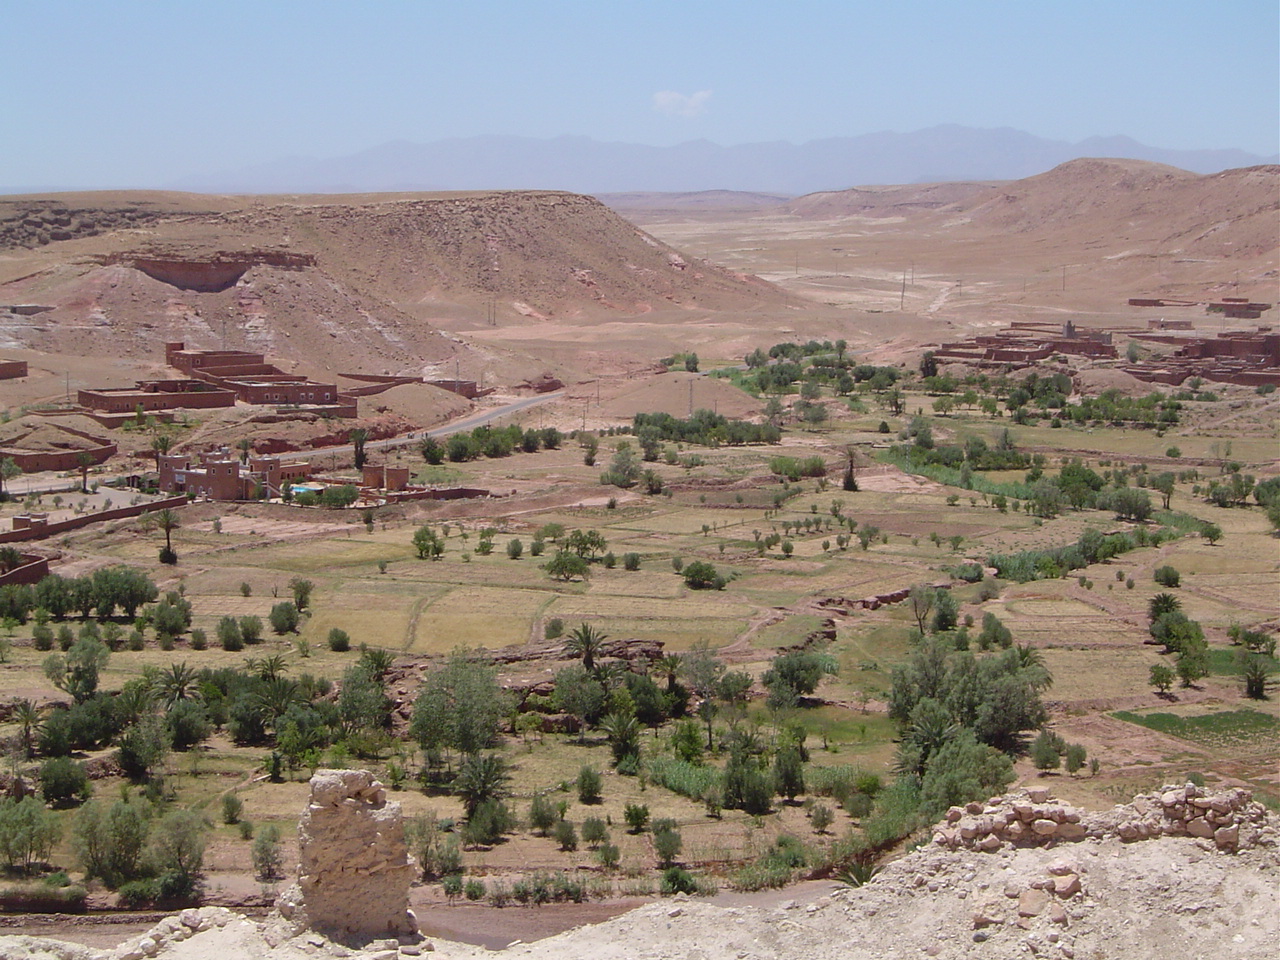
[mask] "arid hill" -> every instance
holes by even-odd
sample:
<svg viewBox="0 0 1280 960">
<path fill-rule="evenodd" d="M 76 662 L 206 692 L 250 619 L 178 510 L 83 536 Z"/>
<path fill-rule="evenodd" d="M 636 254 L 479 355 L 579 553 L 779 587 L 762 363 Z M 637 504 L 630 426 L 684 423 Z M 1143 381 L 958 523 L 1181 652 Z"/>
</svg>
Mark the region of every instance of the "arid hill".
<svg viewBox="0 0 1280 960">
<path fill-rule="evenodd" d="M 1086 235 L 1096 244 L 1142 242 L 1146 252 L 1245 258 L 1275 255 L 1277 214 L 1280 210 L 1280 166 L 1271 165 L 1234 169 L 1203 176 L 1161 164 L 1121 159 L 1080 159 L 1064 163 L 1042 174 L 1016 181 L 989 183 L 972 182 L 860 188 L 798 197 L 787 208 L 790 213 L 815 220 L 854 216 L 915 218 L 916 225 L 925 214 L 939 226 L 960 226 L 965 234 L 1009 233 L 1062 238 Z"/>
<path fill-rule="evenodd" d="M 294 361 L 302 373 L 352 370 L 410 372 L 459 364 L 463 375 L 518 379 L 541 372 L 542 362 L 511 351 L 467 348 L 437 327 L 525 325 L 553 318 L 624 317 L 663 311 L 755 309 L 786 304 L 789 298 L 767 283 L 703 263 L 694 264 L 589 197 L 550 191 L 302 197 L 236 197 L 159 193 L 70 194 L 0 198 L 0 305 L 35 304 L 54 308 L 34 316 L 5 316 L 0 344 L 49 352 L 145 359 L 165 340 L 185 340 L 193 346 L 247 348 Z"/>
</svg>

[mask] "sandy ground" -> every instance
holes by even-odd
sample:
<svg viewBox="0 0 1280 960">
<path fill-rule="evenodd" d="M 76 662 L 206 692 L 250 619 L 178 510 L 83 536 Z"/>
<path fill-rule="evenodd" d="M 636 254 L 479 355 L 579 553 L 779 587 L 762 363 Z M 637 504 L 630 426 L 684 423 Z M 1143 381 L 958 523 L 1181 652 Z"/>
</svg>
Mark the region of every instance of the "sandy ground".
<svg viewBox="0 0 1280 960">
<path fill-rule="evenodd" d="M 675 898 L 653 902 L 599 924 L 580 926 L 540 941 L 512 944 L 502 954 L 532 960 L 762 960 L 766 958 L 874 960 L 925 956 L 948 960 L 1027 957 L 1156 960 L 1168 957 L 1269 958 L 1280 952 L 1280 917 L 1274 907 L 1280 862 L 1274 847 L 1258 848 L 1231 855 L 1205 849 L 1188 838 L 1167 838 L 1130 844 L 1107 840 L 998 853 L 919 851 L 893 863 L 864 887 L 806 891 L 764 904 L 728 904 Z M 327 955 L 389 960 L 421 950 L 382 941 L 350 953 L 310 934 L 279 941 L 279 929 L 241 918 L 166 946 L 158 955 L 167 960 L 222 960 L 245 957 L 297 960 Z M 0 956 L 8 960 L 105 960 L 122 955 L 19 937 L 0 937 Z M 1065 864 L 1080 875 L 1082 891 L 1062 900 L 1032 887 Z M 493 956 L 489 949 L 435 938 L 433 956 L 461 960 Z M 550 909 L 506 908 L 510 913 L 552 916 Z M 481 924 L 490 918 L 462 907 L 457 914 Z"/>
</svg>

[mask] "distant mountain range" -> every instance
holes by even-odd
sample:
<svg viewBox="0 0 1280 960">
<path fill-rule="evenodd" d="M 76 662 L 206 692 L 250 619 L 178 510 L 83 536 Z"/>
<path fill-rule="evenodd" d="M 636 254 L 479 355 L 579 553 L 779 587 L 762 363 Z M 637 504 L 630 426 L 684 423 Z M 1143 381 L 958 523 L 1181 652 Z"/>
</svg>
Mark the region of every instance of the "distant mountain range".
<svg viewBox="0 0 1280 960">
<path fill-rule="evenodd" d="M 1153 161 L 1204 174 L 1230 168 L 1280 162 L 1280 156 L 1264 157 L 1237 150 L 1171 150 L 1147 146 L 1124 136 L 1094 137 L 1074 143 L 1046 139 L 1009 128 L 981 129 L 946 124 L 910 133 L 883 132 L 803 143 L 769 142 L 724 147 L 702 139 L 664 148 L 571 136 L 543 139 L 509 136 L 483 136 L 418 144 L 400 140 L 349 155 L 326 159 L 295 157 L 211 175 L 187 178 L 165 185 L 170 189 L 219 193 L 330 193 L 496 189 L 559 189 L 589 194 L 637 191 L 692 191 L 717 189 L 795 195 L 867 184 L 898 184 L 969 180 L 1013 180 L 1040 173 L 1068 160 L 1084 157 L 1113 157 Z"/>
</svg>

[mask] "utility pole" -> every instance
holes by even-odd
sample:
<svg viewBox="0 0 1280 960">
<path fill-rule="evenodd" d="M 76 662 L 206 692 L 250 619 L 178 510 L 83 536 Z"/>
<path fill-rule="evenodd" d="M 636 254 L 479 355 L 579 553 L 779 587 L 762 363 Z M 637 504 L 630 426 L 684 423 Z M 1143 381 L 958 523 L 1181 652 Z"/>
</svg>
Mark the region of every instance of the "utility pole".
<svg viewBox="0 0 1280 960">
<path fill-rule="evenodd" d="M 693 411 L 693 386 L 694 382 L 690 378 L 689 385 L 689 394 L 688 409 L 689 415 L 691 418 Z"/>
<path fill-rule="evenodd" d="M 900 297 L 900 312 L 904 310 L 905 300 L 905 294 L 907 283 L 907 273 L 904 271 L 902 282 Z"/>
<path fill-rule="evenodd" d="M 1066 265 L 1063 265 L 1062 270 L 1062 291 L 1066 291 L 1066 279 L 1067 269 Z"/>
</svg>

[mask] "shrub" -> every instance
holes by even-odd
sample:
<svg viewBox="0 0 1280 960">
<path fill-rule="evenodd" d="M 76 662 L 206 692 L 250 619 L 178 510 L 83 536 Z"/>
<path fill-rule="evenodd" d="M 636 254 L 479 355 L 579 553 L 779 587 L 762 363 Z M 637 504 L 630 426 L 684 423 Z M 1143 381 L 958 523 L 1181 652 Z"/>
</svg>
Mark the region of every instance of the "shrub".
<svg viewBox="0 0 1280 960">
<path fill-rule="evenodd" d="M 705 561 L 694 561 L 685 566 L 682 572 L 686 585 L 692 589 L 704 589 L 711 588 L 722 589 L 725 583 L 724 578 L 719 575 L 713 565 Z"/>
<path fill-rule="evenodd" d="M 0 910 L 12 913 L 84 914 L 86 908 L 87 892 L 82 885 L 58 885 L 49 883 L 50 877 L 43 881 L 23 883 L 11 885 L 0 891 Z"/>
<path fill-rule="evenodd" d="M 330 649 L 335 652 L 346 652 L 350 650 L 351 643 L 350 638 L 346 631 L 335 627 L 330 630 L 328 637 L 328 644 Z"/>
<path fill-rule="evenodd" d="M 613 869 L 617 867 L 620 861 L 620 849 L 616 844 L 610 843 L 603 843 L 595 853 L 602 866 L 607 869 Z"/>
<path fill-rule="evenodd" d="M 220 619 L 216 632 L 219 642 L 223 649 L 230 652 L 237 652 L 243 649 L 244 643 L 239 623 L 234 617 L 225 616 Z"/>
<path fill-rule="evenodd" d="M 556 617 L 550 619 L 546 625 L 544 634 L 546 639 L 555 639 L 564 635 L 564 624 L 561 618 Z"/>
<path fill-rule="evenodd" d="M 500 800 L 491 799 L 481 802 L 467 820 L 463 832 L 464 841 L 470 845 L 492 845 L 513 828 L 514 819 L 509 809 Z"/>
<path fill-rule="evenodd" d="M 559 845 L 561 851 L 567 852 L 576 850 L 578 845 L 578 839 L 576 830 L 573 824 L 566 820 L 560 820 L 555 824 L 554 834 L 556 841 Z"/>
<path fill-rule="evenodd" d="M 259 643 L 262 639 L 263 627 L 262 621 L 259 617 L 250 615 L 240 618 L 239 623 L 242 637 L 245 643 L 251 645 Z"/>
<path fill-rule="evenodd" d="M 119 905 L 128 909 L 136 909 L 153 904 L 161 896 L 159 882 L 155 879 L 140 879 L 126 882 L 120 886 L 117 892 Z"/>
<path fill-rule="evenodd" d="M 530 828 L 544 836 L 548 834 L 559 818 L 556 809 L 546 797 L 540 794 L 534 797 L 531 804 L 529 814 Z"/>
<path fill-rule="evenodd" d="M 635 571 L 639 569 L 641 560 L 640 555 L 635 552 L 628 552 L 623 555 L 623 561 L 624 569 L 628 571 Z"/>
<path fill-rule="evenodd" d="M 243 800 L 233 793 L 223 794 L 221 802 L 221 815 L 224 824 L 233 825 L 239 823 L 243 809 Z"/>
<path fill-rule="evenodd" d="M 463 891 L 465 898 L 469 901 L 478 901 L 484 898 L 486 894 L 486 888 L 483 881 L 476 879 L 470 879 L 464 884 Z"/>
<path fill-rule="evenodd" d="M 276 604 L 272 607 L 269 618 L 273 631 L 279 635 L 296 632 L 300 619 L 299 611 L 293 602 L 285 601 Z"/>
<path fill-rule="evenodd" d="M 1042 730 L 1031 746 L 1031 757 L 1034 764 L 1038 769 L 1046 771 L 1056 769 L 1061 765 L 1061 746 L 1057 736 L 1046 730 Z"/>
<path fill-rule="evenodd" d="M 584 820 L 581 830 L 582 841 L 595 849 L 608 840 L 608 829 L 603 819 L 596 817 L 591 817 Z"/>
<path fill-rule="evenodd" d="M 601 800 L 602 779 L 599 772 L 590 766 L 583 766 L 578 773 L 576 784 L 579 801 L 584 804 L 598 804 Z"/>
<path fill-rule="evenodd" d="M 1172 588 L 1180 587 L 1180 575 L 1176 568 L 1169 565 L 1158 567 L 1152 575 L 1155 582 L 1165 587 Z"/>
<path fill-rule="evenodd" d="M 261 830 L 254 841 L 251 854 L 256 876 L 259 880 L 270 881 L 282 877 L 282 859 L 280 851 L 280 831 L 274 824 L 269 824 Z"/>
<path fill-rule="evenodd" d="M 686 870 L 680 867 L 670 866 L 663 871 L 660 883 L 660 893 L 665 896 L 679 894 L 693 894 L 697 892 L 697 885 L 692 875 Z"/>
<path fill-rule="evenodd" d="M 654 848 L 662 867 L 669 867 L 682 850 L 682 839 L 678 830 L 670 823 L 663 823 L 660 829 L 655 829 L 653 837 Z"/>
<path fill-rule="evenodd" d="M 523 542 L 519 539 L 512 539 L 507 543 L 506 551 L 508 558 L 514 560 L 521 558 L 523 551 Z"/>
<path fill-rule="evenodd" d="M 813 806 L 811 813 L 811 821 L 814 827 L 815 831 L 821 834 L 826 832 L 827 828 L 834 822 L 834 814 L 830 808 L 824 804 L 818 803 Z"/>
<path fill-rule="evenodd" d="M 54 643 L 54 633 L 51 627 L 46 624 L 37 624 L 32 631 L 34 648 L 39 651 L 48 651 L 52 650 Z"/>
<path fill-rule="evenodd" d="M 207 635 L 205 630 L 198 628 L 192 630 L 190 636 L 190 645 L 193 650 L 201 651 L 207 649 L 208 645 Z"/>
<path fill-rule="evenodd" d="M 624 819 L 633 834 L 642 833 L 649 821 L 650 813 L 648 806 L 629 803 L 624 808 Z"/>
<path fill-rule="evenodd" d="M 57 806 L 73 803 L 88 798 L 91 792 L 88 777 L 83 765 L 66 756 L 47 759 L 41 766 L 39 773 L 42 795 L 46 803 Z"/>
</svg>

